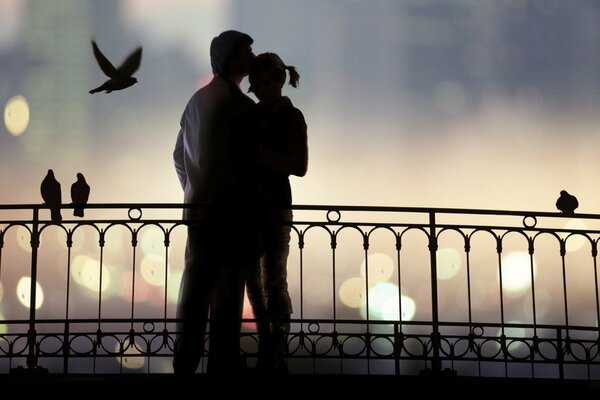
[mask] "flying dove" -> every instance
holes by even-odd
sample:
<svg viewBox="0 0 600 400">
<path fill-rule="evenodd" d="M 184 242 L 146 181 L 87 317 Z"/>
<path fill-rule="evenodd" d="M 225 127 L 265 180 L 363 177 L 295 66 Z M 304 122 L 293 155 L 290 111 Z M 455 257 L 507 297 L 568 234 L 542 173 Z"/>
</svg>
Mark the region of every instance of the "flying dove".
<svg viewBox="0 0 600 400">
<path fill-rule="evenodd" d="M 56 179 L 53 170 L 49 169 L 46 175 L 41 184 L 40 189 L 42 197 L 45 203 L 49 207 L 51 214 L 51 221 L 55 223 L 59 223 L 63 220 L 60 212 L 61 204 L 61 187 L 60 183 Z"/>
<path fill-rule="evenodd" d="M 92 40 L 93 53 L 101 69 L 110 79 L 106 81 L 100 86 L 89 91 L 90 94 L 103 91 L 108 92 L 124 89 L 133 85 L 138 82 L 136 78 L 131 76 L 136 72 L 140 65 L 142 52 L 142 48 L 140 47 L 133 51 L 119 67 L 115 68 L 99 49 L 95 41 Z"/>
<path fill-rule="evenodd" d="M 77 179 L 71 186 L 71 197 L 73 205 L 75 206 L 73 212 L 73 216 L 84 217 L 84 206 L 88 200 L 90 191 L 90 187 L 87 183 L 82 173 L 77 173 Z"/>
<path fill-rule="evenodd" d="M 566 191 L 561 189 L 560 196 L 556 202 L 556 206 L 561 212 L 565 214 L 570 215 L 574 214 L 574 210 L 578 207 L 579 204 L 577 198 Z"/>
</svg>

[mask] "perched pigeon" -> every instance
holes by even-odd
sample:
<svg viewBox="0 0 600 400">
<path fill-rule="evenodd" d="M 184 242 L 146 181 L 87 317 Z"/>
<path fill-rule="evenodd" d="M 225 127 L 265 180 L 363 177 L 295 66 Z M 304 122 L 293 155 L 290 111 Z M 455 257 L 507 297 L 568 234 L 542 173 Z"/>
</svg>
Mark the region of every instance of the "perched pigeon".
<svg viewBox="0 0 600 400">
<path fill-rule="evenodd" d="M 142 52 L 142 48 L 139 47 L 129 55 L 122 65 L 117 68 L 114 67 L 111 63 L 102 53 L 93 39 L 92 44 L 94 55 L 101 69 L 110 79 L 106 81 L 100 86 L 94 89 L 90 90 L 90 94 L 103 91 L 103 90 L 109 93 L 112 91 L 124 89 L 138 82 L 136 78 L 131 76 L 136 72 L 140 65 Z"/>
<path fill-rule="evenodd" d="M 71 196 L 72 202 L 75 207 L 73 211 L 73 216 L 84 217 L 84 206 L 87 202 L 89 197 L 90 187 L 87 183 L 83 174 L 77 172 L 77 180 L 71 186 Z"/>
<path fill-rule="evenodd" d="M 579 204 L 577 198 L 566 191 L 561 189 L 560 196 L 556 202 L 556 207 L 563 213 L 568 215 L 572 215 Z"/>
<path fill-rule="evenodd" d="M 63 220 L 60 212 L 61 202 L 61 187 L 60 183 L 56 180 L 52 169 L 49 169 L 47 174 L 43 180 L 40 187 L 41 194 L 43 199 L 45 203 L 49 208 L 51 213 L 51 218 L 52 222 L 59 223 Z"/>
</svg>

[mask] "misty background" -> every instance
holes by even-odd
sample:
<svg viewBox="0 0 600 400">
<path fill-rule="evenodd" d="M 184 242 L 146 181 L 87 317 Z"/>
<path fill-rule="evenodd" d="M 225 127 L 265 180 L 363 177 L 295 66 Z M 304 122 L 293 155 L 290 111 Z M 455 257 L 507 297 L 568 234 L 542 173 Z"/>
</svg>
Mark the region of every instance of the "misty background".
<svg viewBox="0 0 600 400">
<path fill-rule="evenodd" d="M 63 203 L 77 172 L 83 172 L 91 186 L 90 202 L 182 202 L 182 192 L 173 168 L 172 153 L 182 111 L 193 92 L 210 79 L 209 43 L 222 30 L 237 29 L 253 36 L 255 53 L 275 51 L 301 74 L 299 89 L 286 85 L 284 91 L 305 115 L 308 125 L 310 157 L 308 174 L 303 178 L 292 178 L 294 204 L 344 204 L 508 209 L 552 211 L 561 188 L 579 196 L 580 212 L 600 213 L 600 193 L 595 182 L 598 169 L 600 82 L 600 3 L 592 0 L 567 1 L 549 0 L 446 1 L 434 0 L 317 0 L 287 1 L 267 0 L 89 1 L 69 0 L 37 1 L 3 0 L 0 4 L 0 102 L 4 118 L 0 128 L 0 203 L 42 203 L 38 185 L 51 167 L 63 186 Z M 118 65 L 137 46 L 143 46 L 142 64 L 136 76 L 140 82 L 124 91 L 91 95 L 87 92 L 106 80 L 93 57 L 90 41 L 92 36 L 110 61 Z"/>
</svg>

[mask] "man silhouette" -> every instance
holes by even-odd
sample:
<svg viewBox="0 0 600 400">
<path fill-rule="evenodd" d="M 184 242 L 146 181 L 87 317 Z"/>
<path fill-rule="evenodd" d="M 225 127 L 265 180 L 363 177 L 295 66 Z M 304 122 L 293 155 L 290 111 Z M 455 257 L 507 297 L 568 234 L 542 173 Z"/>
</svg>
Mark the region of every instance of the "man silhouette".
<svg viewBox="0 0 600 400">
<path fill-rule="evenodd" d="M 179 293 L 177 316 L 180 320 L 174 355 L 173 366 L 175 374 L 190 374 L 195 372 L 202 356 L 209 308 L 211 319 L 207 373 L 235 373 L 242 369 L 240 361 L 240 334 L 244 287 L 243 267 L 257 261 L 247 238 L 240 234 L 239 210 L 232 207 L 238 196 L 240 183 L 238 154 L 239 146 L 236 142 L 245 123 L 245 117 L 255 103 L 239 89 L 240 82 L 247 74 L 254 55 L 251 48 L 253 39 L 247 34 L 231 30 L 222 33 L 212 40 L 210 48 L 211 63 L 214 76 L 210 83 L 198 90 L 190 99 L 183 113 L 173 155 L 176 171 L 184 192 L 184 202 L 200 206 L 185 209 L 183 215 L 188 224 L 188 236 L 185 253 L 185 266 Z"/>
</svg>

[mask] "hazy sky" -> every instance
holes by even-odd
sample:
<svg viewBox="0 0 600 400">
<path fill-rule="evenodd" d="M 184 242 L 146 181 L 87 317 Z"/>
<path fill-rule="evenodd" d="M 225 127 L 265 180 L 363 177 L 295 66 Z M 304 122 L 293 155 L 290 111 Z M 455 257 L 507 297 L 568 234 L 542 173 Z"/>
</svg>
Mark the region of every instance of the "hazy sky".
<svg viewBox="0 0 600 400">
<path fill-rule="evenodd" d="M 559 191 L 564 188 L 579 196 L 582 212 L 599 212 L 600 194 L 593 183 L 600 164 L 597 157 L 600 95 L 600 5 L 593 1 L 348 1 L 160 1 L 57 1 L 3 1 L 0 5 L 0 97 L 5 121 L 0 127 L 0 156 L 4 162 L 0 173 L 1 203 L 40 203 L 39 183 L 50 167 L 66 188 L 75 178 L 76 171 L 85 173 L 92 187 L 90 202 L 179 202 L 182 198 L 171 157 L 181 113 L 189 97 L 210 75 L 208 48 L 211 39 L 221 31 L 233 28 L 247 32 L 255 38 L 254 52 L 275 51 L 301 72 L 300 88 L 286 87 L 285 92 L 304 113 L 309 127 L 310 165 L 306 178 L 292 178 L 295 203 L 420 206 L 511 209 L 552 211 Z M 108 58 L 118 63 L 137 45 L 145 47 L 138 84 L 121 93 L 88 95 L 87 91 L 105 80 L 91 53 L 90 38 L 94 37 Z M 23 95 L 29 119 L 23 132 L 15 136 L 9 125 L 23 120 L 21 103 L 10 101 Z"/>
</svg>

